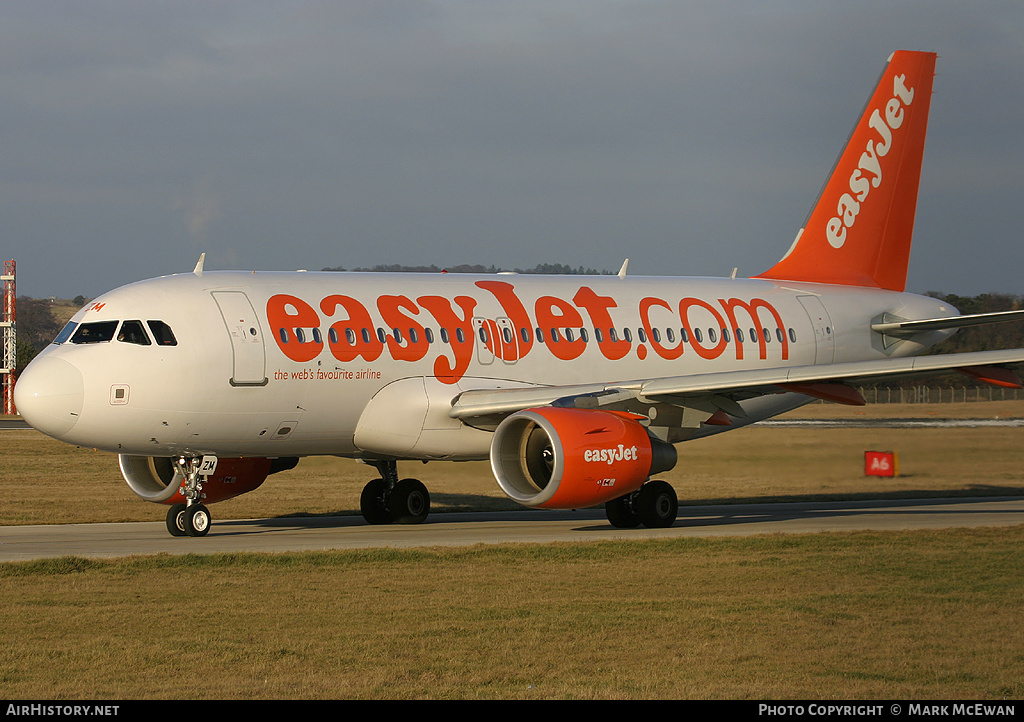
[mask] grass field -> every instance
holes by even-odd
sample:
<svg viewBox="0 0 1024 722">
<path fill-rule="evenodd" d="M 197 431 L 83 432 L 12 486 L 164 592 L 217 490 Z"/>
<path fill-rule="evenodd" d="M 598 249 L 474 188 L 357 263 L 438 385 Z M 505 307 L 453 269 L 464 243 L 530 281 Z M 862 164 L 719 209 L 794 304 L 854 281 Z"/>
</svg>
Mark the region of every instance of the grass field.
<svg viewBox="0 0 1024 722">
<path fill-rule="evenodd" d="M 1024 428 L 772 428 L 756 426 L 680 445 L 676 469 L 660 476 L 674 485 L 681 503 L 788 500 L 815 498 L 852 499 L 867 497 L 999 494 L 1024 494 Z M 120 477 L 116 455 L 68 446 L 30 430 L 0 432 L 0 525 L 23 524 L 163 520 L 165 507 L 139 501 Z M 211 507 L 214 519 L 258 518 L 300 514 L 357 514 L 362 486 L 376 474 L 373 468 L 347 459 L 316 457 L 303 459 L 295 469 L 272 476 L 258 490 Z M 434 512 L 519 508 L 501 493 L 486 462 L 405 462 L 399 465 L 400 474 L 421 479 L 430 490 Z M 1024 401 L 934 405 L 872 405 L 861 409 L 818 403 L 788 414 L 782 418 L 941 417 L 989 418 L 1001 416 L 1024 417 Z M 870 449 L 896 451 L 901 474 L 898 478 L 865 477 L 863 452 Z"/>
<path fill-rule="evenodd" d="M 43 562 L 0 564 L 0 603 L 5 611 L 6 643 L 0 652 L 0 688 L 8 699 L 81 699 L 466 698 L 1019 699 L 1024 692 L 1024 575 L 1020 560 L 1024 527 L 919 532 L 834 534 L 300 554 L 156 557 L 101 561 L 67 558 Z M 680 446 L 680 465 L 668 476 L 683 502 L 1024 493 L 1024 429 L 867 429 L 751 428 Z M 28 431 L 0 431 L 0 486 L 3 525 L 163 518 L 162 508 L 136 500 L 120 478 L 112 455 L 64 446 Z M 274 476 L 258 491 L 213 507 L 215 518 L 354 512 L 370 467 L 334 459 L 303 461 L 296 470 Z M 508 508 L 484 464 L 436 464 L 400 468 L 425 480 L 439 509 Z M 899 416 L 1024 416 L 1024 403 L 943 406 L 873 407 L 851 413 Z M 863 452 L 871 448 L 897 451 L 902 476 L 887 480 L 863 476 Z M 806 417 L 847 416 L 852 410 L 819 404 L 796 412 Z"/>
</svg>

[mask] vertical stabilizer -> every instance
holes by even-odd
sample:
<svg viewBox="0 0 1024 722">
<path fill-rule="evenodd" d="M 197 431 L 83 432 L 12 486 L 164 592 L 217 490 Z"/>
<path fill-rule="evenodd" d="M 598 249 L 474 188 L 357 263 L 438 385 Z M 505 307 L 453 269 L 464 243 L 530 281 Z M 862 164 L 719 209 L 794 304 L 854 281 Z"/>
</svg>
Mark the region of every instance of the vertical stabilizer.
<svg viewBox="0 0 1024 722">
<path fill-rule="evenodd" d="M 936 57 L 934 53 L 898 51 L 892 55 L 864 111 L 811 212 L 786 256 L 759 278 L 874 287 L 902 291 L 905 287 Z"/>
</svg>

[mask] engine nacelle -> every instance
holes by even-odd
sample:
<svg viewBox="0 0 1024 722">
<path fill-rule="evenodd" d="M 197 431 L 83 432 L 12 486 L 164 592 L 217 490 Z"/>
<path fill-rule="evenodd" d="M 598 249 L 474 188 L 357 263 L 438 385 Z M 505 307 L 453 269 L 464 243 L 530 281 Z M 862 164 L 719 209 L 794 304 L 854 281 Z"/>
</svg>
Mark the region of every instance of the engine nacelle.
<svg viewBox="0 0 1024 722">
<path fill-rule="evenodd" d="M 258 488 L 270 474 L 294 468 L 298 461 L 298 457 L 274 458 L 255 457 L 251 458 L 222 458 L 218 460 L 216 471 L 205 479 L 202 486 L 202 501 L 207 504 L 225 500 Z M 158 503 L 171 504 L 187 501 L 180 491 L 184 478 L 177 470 L 171 458 L 122 455 L 118 456 L 121 473 L 133 492 L 144 500 Z"/>
<path fill-rule="evenodd" d="M 506 418 L 495 430 L 490 451 L 492 469 L 501 488 L 511 498 L 524 506 L 557 509 L 584 508 L 604 503 L 635 491 L 653 474 L 674 468 L 677 457 L 675 447 L 651 436 L 632 414 L 598 410 L 554 407 L 541 407 L 520 411 Z"/>
</svg>

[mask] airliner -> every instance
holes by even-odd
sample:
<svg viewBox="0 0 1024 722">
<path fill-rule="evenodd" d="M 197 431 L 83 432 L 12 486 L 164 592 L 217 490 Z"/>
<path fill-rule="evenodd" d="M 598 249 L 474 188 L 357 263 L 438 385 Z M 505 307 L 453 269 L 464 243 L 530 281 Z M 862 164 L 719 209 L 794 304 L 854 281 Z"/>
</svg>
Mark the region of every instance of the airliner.
<svg viewBox="0 0 1024 722">
<path fill-rule="evenodd" d="M 1024 349 L 924 356 L 961 326 L 1020 319 L 1024 311 L 963 316 L 945 301 L 904 292 L 936 58 L 925 52 L 896 51 L 886 66 L 830 176 L 791 247 L 776 265 L 752 278 L 633 277 L 624 263 L 618 275 L 584 276 L 208 271 L 201 256 L 193 271 L 137 282 L 106 293 L 85 306 L 29 365 L 16 383 L 15 405 L 32 427 L 66 443 L 118 453 L 120 471 L 132 491 L 146 501 L 167 505 L 167 530 L 174 536 L 204 536 L 212 526 L 208 505 L 254 490 L 273 474 L 293 468 L 304 456 L 329 455 L 358 459 L 377 470 L 361 493 L 361 513 L 369 524 L 420 523 L 428 517 L 431 496 L 422 482 L 398 475 L 398 461 L 488 460 L 504 494 L 527 508 L 572 509 L 604 505 L 609 524 L 619 528 L 672 526 L 679 506 L 673 486 L 654 477 L 677 465 L 677 444 L 753 424 L 818 399 L 853 405 L 864 404 L 855 383 L 953 371 L 999 386 L 1021 388 L 1015 368 L 1024 361 Z"/>
</svg>

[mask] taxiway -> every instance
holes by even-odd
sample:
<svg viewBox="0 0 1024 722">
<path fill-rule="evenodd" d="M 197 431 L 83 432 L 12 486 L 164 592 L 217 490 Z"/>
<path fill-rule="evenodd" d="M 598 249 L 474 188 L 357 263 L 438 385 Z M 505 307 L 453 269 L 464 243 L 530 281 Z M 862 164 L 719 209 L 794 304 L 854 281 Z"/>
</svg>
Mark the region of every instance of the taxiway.
<svg viewBox="0 0 1024 722">
<path fill-rule="evenodd" d="M 899 530 L 1024 524 L 1024 497 L 982 497 L 978 498 L 719 505 L 681 507 L 676 525 L 667 529 L 616 529 L 609 525 L 602 510 L 552 511 L 527 510 L 511 512 L 433 514 L 425 524 L 372 526 L 355 516 L 279 518 L 255 520 L 216 520 L 207 537 L 170 538 L 163 522 L 90 524 L 0 527 L 0 561 L 20 561 L 68 556 L 107 558 L 137 555 L 252 552 L 273 553 L 302 551 L 473 545 L 478 544 L 584 542 L 626 539 L 729 536 L 781 533 L 846 532 L 858 530 Z"/>
</svg>

